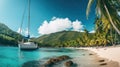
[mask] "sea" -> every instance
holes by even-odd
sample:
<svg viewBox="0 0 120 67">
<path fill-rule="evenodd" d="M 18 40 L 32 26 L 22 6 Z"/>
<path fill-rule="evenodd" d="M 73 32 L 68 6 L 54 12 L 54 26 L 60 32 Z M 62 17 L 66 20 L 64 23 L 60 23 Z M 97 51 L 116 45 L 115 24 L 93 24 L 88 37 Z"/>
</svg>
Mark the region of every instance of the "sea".
<svg viewBox="0 0 120 67">
<path fill-rule="evenodd" d="M 37 50 L 29 51 L 25 51 L 21 50 L 17 47 L 10 47 L 0 46 L 0 67 L 22 67 L 23 64 L 30 61 L 38 61 L 39 59 L 39 61 L 44 59 L 47 58 L 51 58 L 60 56 L 65 55 L 67 55 L 71 57 L 71 58 L 83 56 L 83 54 L 87 52 L 87 51 L 78 49 L 68 48 L 40 48 Z"/>
</svg>

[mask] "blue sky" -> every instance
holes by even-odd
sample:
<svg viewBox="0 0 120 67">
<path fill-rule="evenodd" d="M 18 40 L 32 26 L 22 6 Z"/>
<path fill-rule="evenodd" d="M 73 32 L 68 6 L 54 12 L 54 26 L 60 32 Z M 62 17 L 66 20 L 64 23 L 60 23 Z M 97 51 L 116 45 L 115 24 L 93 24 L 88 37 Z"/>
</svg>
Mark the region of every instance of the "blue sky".
<svg viewBox="0 0 120 67">
<path fill-rule="evenodd" d="M 95 3 L 92 7 L 88 21 L 86 18 L 86 9 L 88 1 L 89 0 L 31 0 L 31 27 L 30 29 L 31 35 L 37 36 L 41 35 L 38 32 L 38 28 L 43 25 L 43 24 L 46 20 L 49 24 L 51 20 L 52 21 L 53 21 L 52 18 L 54 17 L 60 19 L 60 18 L 64 19 L 67 18 L 72 22 L 77 20 L 81 22 L 81 24 L 85 27 L 90 31 L 92 31 L 94 28 L 95 11 Z M 20 26 L 22 20 L 22 16 L 26 5 L 27 5 L 28 0 L 0 0 L 0 22 L 5 24 L 10 28 L 15 31 L 17 31 Z M 24 18 L 23 29 L 26 29 L 27 28 L 26 24 L 27 26 L 27 8 L 25 14 Z"/>
</svg>

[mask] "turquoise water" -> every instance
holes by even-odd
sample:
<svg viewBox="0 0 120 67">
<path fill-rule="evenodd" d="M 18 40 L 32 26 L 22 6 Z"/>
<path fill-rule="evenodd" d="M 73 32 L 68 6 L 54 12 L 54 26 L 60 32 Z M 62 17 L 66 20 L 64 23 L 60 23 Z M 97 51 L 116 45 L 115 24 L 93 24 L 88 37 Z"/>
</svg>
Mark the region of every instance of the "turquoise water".
<svg viewBox="0 0 120 67">
<path fill-rule="evenodd" d="M 42 60 L 44 58 L 48 58 L 58 56 L 65 55 L 69 55 L 71 57 L 76 57 L 80 56 L 85 52 L 87 51 L 74 49 L 62 48 L 39 48 L 38 50 L 32 51 L 21 51 L 16 47 L 0 47 L 0 67 L 21 67 L 23 63 L 30 61 L 37 60 Z"/>
</svg>

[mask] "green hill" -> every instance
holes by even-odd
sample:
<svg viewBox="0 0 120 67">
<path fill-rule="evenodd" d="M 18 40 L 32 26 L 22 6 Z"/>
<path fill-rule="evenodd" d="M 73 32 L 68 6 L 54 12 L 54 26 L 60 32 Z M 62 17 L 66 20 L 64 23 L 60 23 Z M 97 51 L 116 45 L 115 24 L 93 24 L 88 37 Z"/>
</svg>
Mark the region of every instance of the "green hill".
<svg viewBox="0 0 120 67">
<path fill-rule="evenodd" d="M 13 46 L 17 46 L 17 41 L 22 39 L 24 37 L 18 33 L 14 31 L 13 31 L 6 26 L 5 24 L 1 23 L 0 24 L 0 45 L 6 45 Z"/>
<path fill-rule="evenodd" d="M 52 33 L 52 34 L 40 36 L 41 37 L 34 39 L 36 38 L 31 39 L 34 41 L 38 43 L 39 43 L 40 46 L 63 46 L 63 44 L 69 41 L 74 41 L 78 39 L 82 38 L 83 34 L 82 32 L 68 31 L 61 31 L 63 32 Z"/>
</svg>

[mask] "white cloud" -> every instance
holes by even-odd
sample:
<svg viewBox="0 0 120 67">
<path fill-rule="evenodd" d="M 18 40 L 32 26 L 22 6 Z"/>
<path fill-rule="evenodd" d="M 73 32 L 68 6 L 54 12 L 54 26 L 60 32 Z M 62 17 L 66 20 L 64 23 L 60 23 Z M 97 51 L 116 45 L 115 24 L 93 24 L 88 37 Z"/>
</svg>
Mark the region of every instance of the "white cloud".
<svg viewBox="0 0 120 67">
<path fill-rule="evenodd" d="M 26 37 L 28 34 L 28 29 L 27 27 L 24 31 L 23 29 L 23 33 Z"/>
<path fill-rule="evenodd" d="M 17 32 L 26 36 L 28 35 L 28 28 L 24 29 L 18 28 Z M 21 31 L 21 32 L 20 33 L 20 31 Z"/>
<path fill-rule="evenodd" d="M 77 20 L 72 23 L 73 29 L 75 31 L 81 31 L 81 30 L 83 27 L 82 23 L 80 23 L 82 22 Z"/>
<path fill-rule="evenodd" d="M 119 17 L 120 15 L 120 10 L 118 13 Z"/>
<path fill-rule="evenodd" d="M 86 32 L 84 30 L 80 30 L 80 32 Z"/>
<path fill-rule="evenodd" d="M 55 15 L 52 19 L 52 20 L 56 19 Z"/>
<path fill-rule="evenodd" d="M 33 34 L 32 33 L 30 37 L 32 38 L 34 37 L 38 37 L 40 36 L 36 36 Z"/>
<path fill-rule="evenodd" d="M 18 28 L 17 32 L 27 37 L 28 35 L 28 28 L 23 29 L 19 28 Z M 30 33 L 30 37 L 32 38 L 33 37 L 40 37 L 38 36 L 33 35 L 35 34 Z M 21 33 L 20 31 L 21 29 Z"/>
<path fill-rule="evenodd" d="M 58 32 L 60 31 L 73 29 L 73 31 L 79 31 L 83 29 L 83 26 L 81 22 L 77 20 L 73 22 L 67 18 L 59 18 L 53 17 L 51 21 L 49 21 L 49 22 L 45 20 L 42 25 L 38 28 L 38 33 L 43 35 L 44 34 L 48 34 Z"/>
<path fill-rule="evenodd" d="M 95 30 L 93 30 L 88 33 L 95 33 Z"/>
<path fill-rule="evenodd" d="M 17 32 L 19 33 L 23 33 L 22 32 L 21 28 L 18 28 Z"/>
</svg>

